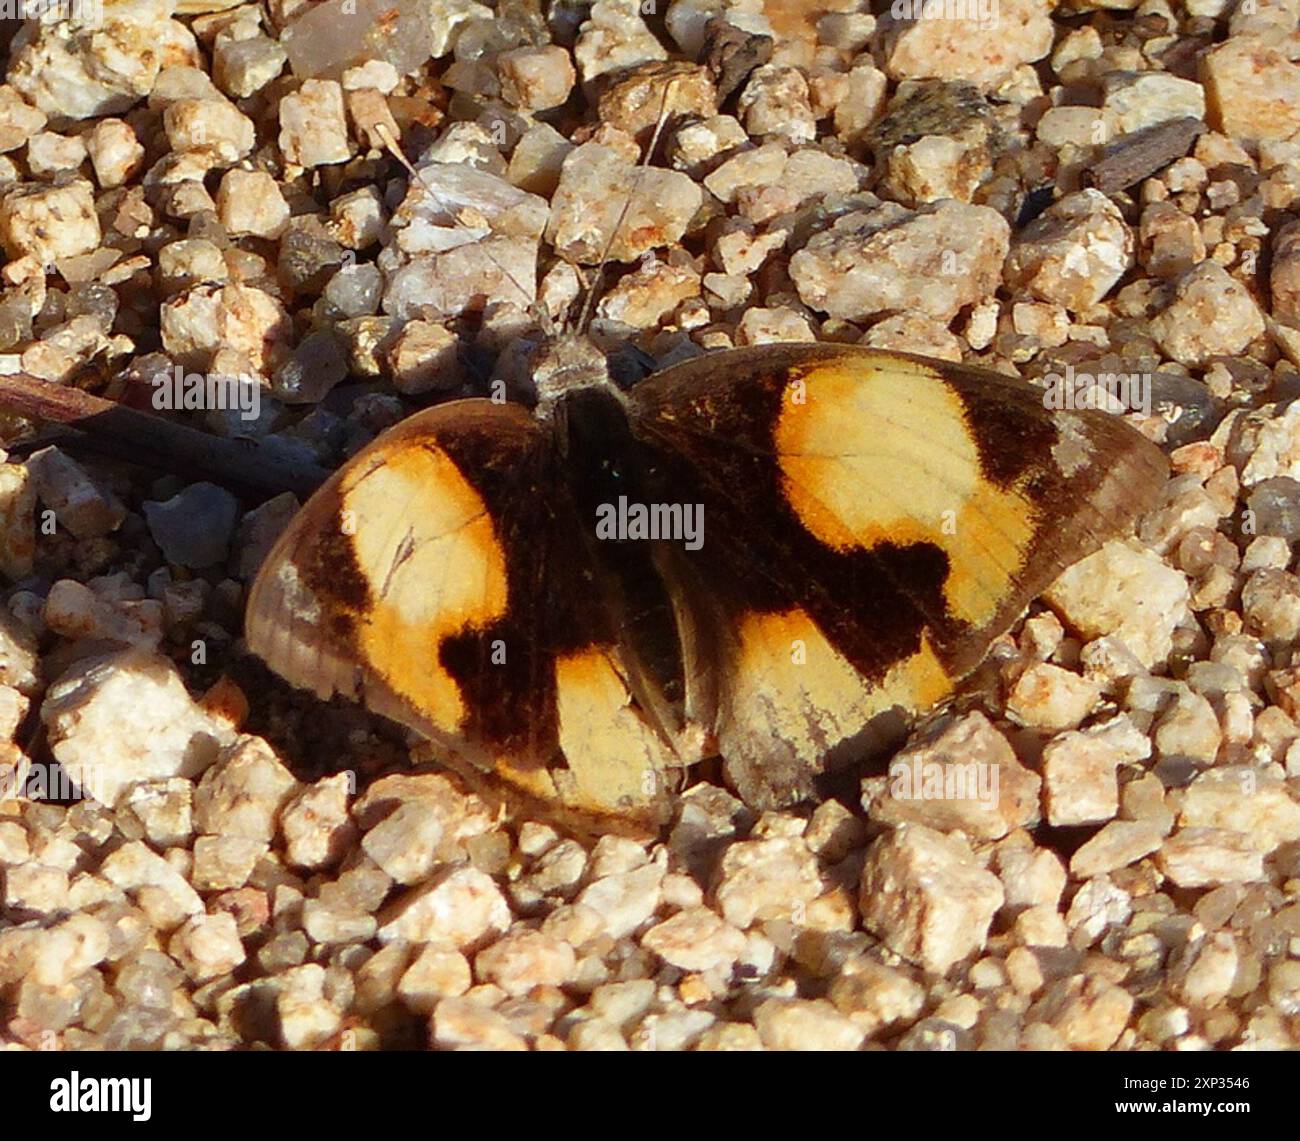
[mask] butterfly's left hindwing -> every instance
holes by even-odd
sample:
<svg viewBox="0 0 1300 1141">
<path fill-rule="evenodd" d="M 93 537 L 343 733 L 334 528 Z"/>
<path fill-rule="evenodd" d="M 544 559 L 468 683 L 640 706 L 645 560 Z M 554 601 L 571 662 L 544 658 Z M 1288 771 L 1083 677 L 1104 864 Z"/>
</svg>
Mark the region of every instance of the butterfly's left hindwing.
<svg viewBox="0 0 1300 1141">
<path fill-rule="evenodd" d="M 430 738 L 438 755 L 482 786 L 549 812 L 579 830 L 616 830 L 650 835 L 666 820 L 676 755 L 633 694 L 637 669 L 619 643 L 617 601 L 605 595 L 565 483 L 557 471 L 552 437 L 525 409 L 483 401 L 459 401 L 418 414 L 375 442 L 341 469 L 295 518 L 266 561 L 251 591 L 246 627 L 248 646 L 289 681 L 326 699 L 336 694 L 355 699 Z"/>
<path fill-rule="evenodd" d="M 1120 421 L 1099 412 L 1048 413 L 1038 391 L 990 373 L 897 354 L 839 346 L 790 345 L 749 349 L 685 362 L 633 390 L 633 429 L 657 458 L 673 498 L 702 504 L 705 540 L 700 550 L 669 550 L 670 590 L 693 602 L 683 623 L 688 644 L 711 647 L 712 724 L 729 777 L 747 801 L 762 808 L 809 797 L 817 772 L 895 735 L 907 717 L 946 698 L 1026 606 L 1062 569 L 1126 529 L 1162 492 L 1166 463 L 1160 451 Z"/>
</svg>

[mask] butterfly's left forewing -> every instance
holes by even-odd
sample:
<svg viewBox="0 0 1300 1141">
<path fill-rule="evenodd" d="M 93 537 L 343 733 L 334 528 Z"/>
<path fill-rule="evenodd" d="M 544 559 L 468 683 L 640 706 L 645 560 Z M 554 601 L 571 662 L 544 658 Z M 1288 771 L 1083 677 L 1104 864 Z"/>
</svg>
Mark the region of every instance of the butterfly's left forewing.
<svg viewBox="0 0 1300 1141">
<path fill-rule="evenodd" d="M 713 729 L 731 781 L 749 803 L 762 807 L 806 799 L 819 772 L 897 733 L 906 718 L 948 696 L 1026 606 L 1060 571 L 1127 527 L 1159 497 L 1167 464 L 1157 447 L 1103 412 L 1050 414 L 1036 391 L 996 375 L 907 356 L 839 346 L 790 345 L 755 348 L 686 362 L 644 382 L 633 393 L 633 428 L 657 456 L 671 496 L 703 506 L 704 542 L 698 550 L 673 547 L 665 559 L 673 595 L 691 601 L 683 618 L 684 642 L 710 648 Z"/>
<path fill-rule="evenodd" d="M 348 463 L 308 502 L 270 553 L 251 591 L 246 626 L 248 646 L 284 678 L 324 699 L 342 694 L 429 737 L 438 755 L 486 790 L 544 811 L 578 829 L 653 834 L 669 812 L 677 757 L 633 695 L 632 664 L 626 658 L 564 481 L 558 475 L 551 434 L 521 407 L 477 400 L 450 403 L 414 416 L 383 436 Z"/>
</svg>

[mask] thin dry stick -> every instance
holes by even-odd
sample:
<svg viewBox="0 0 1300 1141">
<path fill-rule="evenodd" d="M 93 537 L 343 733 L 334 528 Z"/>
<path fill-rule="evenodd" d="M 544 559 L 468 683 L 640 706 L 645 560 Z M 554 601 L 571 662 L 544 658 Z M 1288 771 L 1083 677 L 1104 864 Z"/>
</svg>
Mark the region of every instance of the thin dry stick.
<svg viewBox="0 0 1300 1141">
<path fill-rule="evenodd" d="M 197 475 L 222 483 L 235 483 L 259 490 L 275 492 L 291 491 L 305 497 L 327 478 L 330 472 L 290 454 L 274 440 L 220 438 L 86 393 L 23 374 L 0 376 L 0 406 L 26 417 L 65 425 L 87 433 L 87 444 L 105 443 L 110 452 L 129 461 L 165 470 Z"/>
</svg>

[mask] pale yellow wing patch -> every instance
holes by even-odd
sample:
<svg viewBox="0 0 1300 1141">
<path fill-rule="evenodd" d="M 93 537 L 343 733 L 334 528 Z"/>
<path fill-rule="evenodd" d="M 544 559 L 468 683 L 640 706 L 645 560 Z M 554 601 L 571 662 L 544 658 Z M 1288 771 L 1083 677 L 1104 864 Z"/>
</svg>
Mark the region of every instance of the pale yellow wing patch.
<svg viewBox="0 0 1300 1141">
<path fill-rule="evenodd" d="M 730 678 L 726 716 L 719 735 L 725 755 L 728 739 L 741 730 L 750 734 L 757 728 L 795 747 L 801 755 L 812 755 L 853 734 L 874 717 L 898 706 L 908 710 L 927 707 L 950 693 L 953 683 L 924 634 L 918 652 L 896 663 L 879 683 L 868 683 L 828 641 L 810 617 L 800 609 L 777 614 L 748 614 L 742 619 L 738 635 L 738 652 Z"/>
<path fill-rule="evenodd" d="M 670 747 L 636 710 L 626 678 L 618 668 L 611 648 L 597 648 L 557 658 L 555 672 L 560 745 L 568 763 L 568 771 L 556 775 L 564 799 L 579 808 L 612 810 L 616 806 L 648 805 L 663 793 L 665 771 L 681 764 Z"/>
<path fill-rule="evenodd" d="M 684 761 L 641 711 L 619 648 L 595 643 L 556 658 L 543 646 L 519 643 L 544 626 L 542 610 L 556 602 L 537 586 L 553 537 L 545 516 L 534 530 L 521 526 L 537 476 L 536 448 L 546 446 L 543 431 L 524 409 L 476 403 L 475 409 L 445 405 L 408 420 L 353 459 L 315 495 L 274 548 L 251 593 L 246 629 L 249 647 L 287 680 L 322 697 L 344 695 L 421 733 L 436 745 L 432 755 L 486 793 L 545 811 L 576 830 L 651 836 L 668 820 Z M 446 668 L 442 651 L 466 632 L 478 637 L 462 645 L 475 661 L 500 622 L 502 658 Z M 530 662 L 510 684 L 493 688 L 481 671 L 519 659 Z M 466 438 L 496 466 L 490 483 L 460 455 Z M 506 473 L 519 472 L 518 492 L 504 502 Z M 542 543 L 533 551 L 505 550 L 506 541 Z M 489 710 L 480 687 L 502 704 Z M 566 564 L 561 570 L 581 577 L 582 566 Z M 523 575 L 512 590 L 510 574 Z"/>
<path fill-rule="evenodd" d="M 933 704 L 950 694 L 953 683 L 924 632 L 917 652 L 895 663 L 881 680 L 869 684 L 824 636 L 806 612 L 796 609 L 778 614 L 748 614 L 741 620 L 718 726 L 718 742 L 729 780 L 747 803 L 774 805 L 813 796 L 812 778 L 821 767 L 815 763 L 846 743 L 860 743 L 864 733 L 888 740 L 907 713 Z"/>
<path fill-rule="evenodd" d="M 572 823 L 643 836 L 653 835 L 668 818 L 671 805 L 670 793 L 679 785 L 683 761 L 636 710 L 629 687 L 613 647 L 593 647 L 555 659 L 555 680 L 559 744 L 566 763 L 562 766 L 541 765 L 526 757 L 498 757 L 494 768 L 498 776 L 521 792 L 568 815 Z"/>
</svg>

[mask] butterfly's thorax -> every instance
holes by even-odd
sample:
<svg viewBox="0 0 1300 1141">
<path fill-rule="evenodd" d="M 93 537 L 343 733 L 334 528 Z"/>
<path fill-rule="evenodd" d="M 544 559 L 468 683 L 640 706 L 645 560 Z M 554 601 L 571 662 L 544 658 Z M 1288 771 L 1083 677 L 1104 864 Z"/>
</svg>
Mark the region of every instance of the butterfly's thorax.
<svg viewBox="0 0 1300 1141">
<path fill-rule="evenodd" d="M 619 496 L 637 497 L 646 491 L 644 462 L 631 432 L 623 396 L 611 387 L 601 385 L 572 391 L 559 398 L 552 413 L 556 427 L 556 446 L 567 482 L 577 503 L 591 510 L 587 513 L 594 522 L 594 511 L 602 503 L 616 501 Z"/>
<path fill-rule="evenodd" d="M 589 527 L 594 527 L 601 508 L 623 501 L 630 503 L 657 503 L 670 494 L 661 465 L 635 434 L 628 396 L 611 379 L 603 352 L 585 337 L 569 337 L 543 347 L 535 359 L 533 379 L 539 396 L 536 417 L 551 426 L 558 464 L 568 488 Z M 604 536 L 605 541 L 624 543 L 640 541 L 633 535 Z"/>
</svg>

